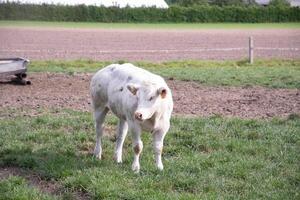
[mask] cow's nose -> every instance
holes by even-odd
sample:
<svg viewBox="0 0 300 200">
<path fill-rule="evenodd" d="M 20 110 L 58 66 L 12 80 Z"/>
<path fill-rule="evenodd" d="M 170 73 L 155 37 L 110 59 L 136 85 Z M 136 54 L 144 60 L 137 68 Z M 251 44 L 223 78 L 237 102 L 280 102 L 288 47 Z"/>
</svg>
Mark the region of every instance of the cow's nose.
<svg viewBox="0 0 300 200">
<path fill-rule="evenodd" d="M 136 119 L 141 121 L 143 116 L 142 113 L 136 112 L 135 113 L 135 117 Z"/>
</svg>

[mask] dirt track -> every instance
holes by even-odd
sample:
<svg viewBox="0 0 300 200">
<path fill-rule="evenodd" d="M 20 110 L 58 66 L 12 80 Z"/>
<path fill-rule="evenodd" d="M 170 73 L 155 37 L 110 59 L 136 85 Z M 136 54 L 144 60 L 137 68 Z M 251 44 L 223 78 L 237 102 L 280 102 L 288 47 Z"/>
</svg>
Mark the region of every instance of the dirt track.
<svg viewBox="0 0 300 200">
<path fill-rule="evenodd" d="M 204 116 L 210 116 L 215 114 L 219 114 L 223 116 L 233 116 L 245 118 L 267 118 L 276 116 L 281 117 L 285 117 L 293 113 L 300 114 L 300 90 L 294 89 L 290 90 L 284 89 L 268 89 L 259 87 L 249 88 L 223 87 L 205 87 L 193 82 L 187 82 L 175 80 L 169 80 L 168 84 L 172 90 L 174 101 L 174 113 L 178 114 Z M 90 98 L 88 89 L 91 76 L 90 74 L 81 74 L 72 76 L 63 74 L 36 73 L 29 76 L 33 84 L 28 86 L 19 86 L 6 83 L 4 78 L 0 84 L 0 108 L 14 108 L 27 109 L 26 114 L 33 114 L 40 108 L 53 108 L 57 109 L 66 108 L 88 111 L 90 110 Z"/>
<path fill-rule="evenodd" d="M 100 60 L 127 60 L 131 61 L 138 60 L 159 61 L 185 59 L 241 59 L 247 57 L 248 37 L 253 35 L 255 47 L 255 56 L 261 58 L 300 58 L 300 29 L 275 29 L 261 30 L 246 29 L 226 30 L 222 29 L 210 30 L 143 30 L 125 29 L 121 30 L 113 29 L 73 29 L 51 28 L 0 28 L 0 57 L 6 57 L 19 56 L 34 60 L 39 59 L 75 59 L 86 58 Z M 234 49 L 236 48 L 246 48 L 244 49 Z"/>
</svg>

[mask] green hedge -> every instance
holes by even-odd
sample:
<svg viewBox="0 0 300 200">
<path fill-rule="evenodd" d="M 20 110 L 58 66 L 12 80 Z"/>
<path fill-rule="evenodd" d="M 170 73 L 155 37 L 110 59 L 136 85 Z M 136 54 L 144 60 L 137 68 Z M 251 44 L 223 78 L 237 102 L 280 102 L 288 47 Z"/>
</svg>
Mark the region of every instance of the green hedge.
<svg viewBox="0 0 300 200">
<path fill-rule="evenodd" d="M 0 3 L 0 20 L 26 20 L 49 21 L 56 21 L 109 22 L 129 22 L 133 23 L 142 22 L 144 23 L 171 22 L 181 23 L 186 22 L 243 22 L 247 23 L 266 22 L 300 22 L 300 8 L 292 7 L 257 7 L 242 7 L 230 6 L 226 7 L 210 6 L 204 6 L 184 7 L 172 6 L 168 9 L 148 8 L 122 8 L 110 7 L 110 8 L 91 6 L 80 5 L 76 6 L 52 5 L 47 4 L 37 5 L 29 4 L 9 3 Z"/>
</svg>

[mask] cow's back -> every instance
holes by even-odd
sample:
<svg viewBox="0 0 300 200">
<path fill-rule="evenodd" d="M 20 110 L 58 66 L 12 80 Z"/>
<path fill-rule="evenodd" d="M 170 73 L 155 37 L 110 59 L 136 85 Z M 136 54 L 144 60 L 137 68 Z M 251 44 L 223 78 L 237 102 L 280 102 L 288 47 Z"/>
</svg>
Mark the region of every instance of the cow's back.
<svg viewBox="0 0 300 200">
<path fill-rule="evenodd" d="M 140 84 L 143 82 L 149 82 L 159 84 L 165 84 L 164 80 L 159 76 L 141 68 L 135 66 L 129 63 L 124 63 L 126 64 L 118 65 L 110 65 L 108 71 L 111 71 L 113 76 L 112 79 L 117 79 L 121 81 L 121 82 L 126 81 L 126 83 L 129 83 Z"/>
<path fill-rule="evenodd" d="M 131 94 L 126 90 L 126 85 L 130 83 L 133 84 L 141 85 L 146 82 L 150 82 L 157 85 L 165 87 L 169 89 L 163 78 L 148 71 L 141 68 L 136 67 L 129 63 L 119 65 L 121 64 L 112 64 L 98 71 L 93 77 L 91 83 L 91 93 L 94 107 L 102 106 L 106 106 L 110 107 L 107 102 L 118 101 L 120 100 L 115 98 L 130 98 L 122 95 Z M 124 88 L 127 92 L 120 94 L 115 95 L 114 91 L 123 90 Z"/>
</svg>

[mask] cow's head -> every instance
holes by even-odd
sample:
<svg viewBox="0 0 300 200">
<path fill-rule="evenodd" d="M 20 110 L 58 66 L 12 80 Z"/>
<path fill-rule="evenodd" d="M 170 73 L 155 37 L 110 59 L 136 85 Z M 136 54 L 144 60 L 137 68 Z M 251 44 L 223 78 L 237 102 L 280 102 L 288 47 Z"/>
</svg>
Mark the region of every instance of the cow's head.
<svg viewBox="0 0 300 200">
<path fill-rule="evenodd" d="M 131 93 L 137 97 L 138 102 L 136 111 L 134 112 L 134 116 L 136 120 L 143 121 L 149 119 L 158 111 L 159 111 L 161 106 L 162 101 L 166 98 L 168 91 L 165 87 L 158 87 L 155 85 L 151 84 L 141 85 L 129 84 L 128 83 L 127 88 Z"/>
</svg>

